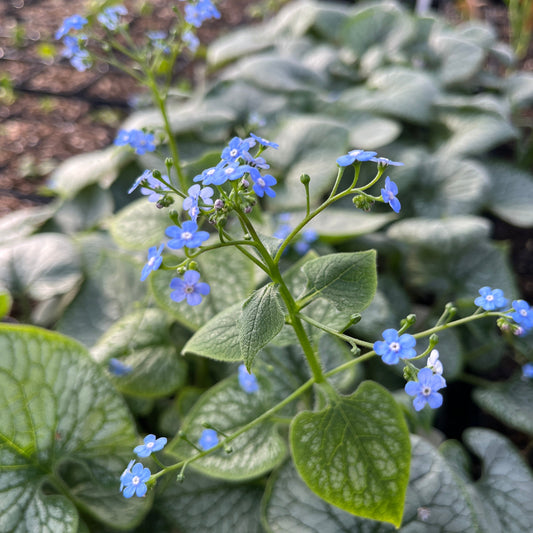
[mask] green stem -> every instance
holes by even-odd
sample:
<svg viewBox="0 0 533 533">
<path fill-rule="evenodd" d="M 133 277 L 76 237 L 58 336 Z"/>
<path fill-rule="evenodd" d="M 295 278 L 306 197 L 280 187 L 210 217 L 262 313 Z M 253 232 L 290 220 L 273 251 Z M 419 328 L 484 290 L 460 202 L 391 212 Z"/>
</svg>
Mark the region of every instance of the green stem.
<svg viewBox="0 0 533 533">
<path fill-rule="evenodd" d="M 368 348 L 373 348 L 373 344 L 360 340 L 356 339 L 352 337 L 341 333 L 315 320 L 308 316 L 298 312 L 298 317 L 302 319 L 312 325 L 343 340 L 355 347 L 358 345 Z"/>
<path fill-rule="evenodd" d="M 269 274 L 272 280 L 280 285 L 280 294 L 287 308 L 291 326 L 292 326 L 302 348 L 311 370 L 316 383 L 323 383 L 325 380 L 318 357 L 313 348 L 301 321 L 298 315 L 298 306 L 291 293 L 285 283 L 281 274 L 277 263 L 270 255 L 262 243 L 253 225 L 240 209 L 238 206 L 235 206 L 236 213 L 250 235 L 257 244 L 257 248 L 269 270 Z"/>
<path fill-rule="evenodd" d="M 227 437 L 214 447 L 208 450 L 202 452 L 192 457 L 167 467 L 163 470 L 152 475 L 151 479 L 155 480 L 167 473 L 178 469 L 187 463 L 193 462 L 219 449 L 224 448 L 227 444 L 255 426 L 268 419 L 283 408 L 301 395 L 311 387 L 316 382 L 311 378 L 283 400 L 271 408 L 266 411 L 258 417 Z"/>
</svg>

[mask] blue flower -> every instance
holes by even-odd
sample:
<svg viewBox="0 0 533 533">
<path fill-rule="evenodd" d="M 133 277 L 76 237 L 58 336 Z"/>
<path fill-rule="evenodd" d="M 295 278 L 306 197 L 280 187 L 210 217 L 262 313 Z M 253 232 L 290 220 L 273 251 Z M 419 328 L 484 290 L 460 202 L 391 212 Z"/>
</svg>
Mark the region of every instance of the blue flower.
<svg viewBox="0 0 533 533">
<path fill-rule="evenodd" d="M 492 311 L 508 306 L 508 301 L 503 295 L 503 291 L 499 289 L 494 289 L 494 290 L 487 286 L 485 286 L 478 290 L 480 296 L 475 299 L 474 304 L 482 308 L 487 311 Z"/>
<path fill-rule="evenodd" d="M 395 197 L 398 192 L 398 188 L 396 184 L 387 176 L 385 183 L 385 189 L 382 188 L 381 191 L 382 198 L 385 203 L 388 203 L 395 213 L 399 213 L 401 206 L 400 201 Z"/>
<path fill-rule="evenodd" d="M 198 49 L 200 42 L 198 38 L 192 31 L 188 30 L 183 33 L 182 38 L 183 41 L 186 46 L 190 51 L 194 53 Z"/>
<path fill-rule="evenodd" d="M 161 50 L 165 54 L 170 54 L 170 47 L 164 42 L 167 38 L 167 34 L 162 31 L 148 31 L 147 36 L 150 40 L 154 48 Z"/>
<path fill-rule="evenodd" d="M 252 179 L 254 183 L 253 189 L 257 196 L 262 198 L 266 194 L 271 197 L 275 197 L 276 195 L 275 191 L 270 188 L 277 183 L 276 179 L 272 176 L 267 174 L 268 175 L 261 176 L 260 172 L 254 167 L 250 167 L 249 172 Z"/>
<path fill-rule="evenodd" d="M 533 364 L 529 363 L 527 363 L 522 366 L 522 373 L 523 377 L 529 379 L 533 379 Z"/>
<path fill-rule="evenodd" d="M 209 238 L 209 233 L 205 231 L 197 231 L 198 227 L 195 221 L 184 221 L 182 227 L 174 226 L 167 227 L 165 234 L 172 239 L 168 243 L 168 247 L 172 249 L 180 249 L 184 247 L 191 248 L 195 248 L 201 245 L 206 240 Z"/>
<path fill-rule="evenodd" d="M 381 356 L 384 363 L 391 365 L 398 363 L 400 358 L 403 359 L 409 359 L 416 356 L 416 352 L 414 348 L 416 340 L 411 334 L 402 334 L 401 337 L 396 329 L 386 329 L 382 334 L 384 341 L 376 341 L 373 346 L 376 353 Z"/>
<path fill-rule="evenodd" d="M 346 155 L 342 156 L 337 159 L 337 164 L 342 167 L 346 167 L 352 164 L 356 161 L 362 162 L 371 160 L 378 153 L 371 151 L 367 151 L 360 149 L 350 150 Z"/>
<path fill-rule="evenodd" d="M 303 255 L 307 253 L 311 247 L 311 244 L 318 239 L 318 233 L 312 229 L 308 229 L 301 233 L 301 239 L 295 243 L 294 247 L 296 251 L 299 255 Z"/>
<path fill-rule="evenodd" d="M 188 3 L 185 7 L 185 18 L 186 22 L 196 27 L 200 27 L 205 20 L 212 18 L 220 19 L 220 14 L 216 7 L 212 4 L 210 0 L 199 0 L 196 4 Z"/>
<path fill-rule="evenodd" d="M 189 270 L 183 274 L 183 279 L 177 278 L 173 278 L 170 284 L 170 288 L 175 290 L 170 294 L 170 298 L 176 302 L 180 302 L 186 299 L 188 305 L 194 306 L 200 304 L 202 300 L 202 296 L 207 296 L 210 292 L 210 286 L 204 282 L 199 282 L 200 275 L 197 271 Z"/>
<path fill-rule="evenodd" d="M 101 13 L 97 14 L 97 20 L 104 26 L 108 29 L 112 31 L 117 30 L 119 23 L 119 16 L 128 14 L 126 7 L 122 5 L 116 5 L 107 8 Z"/>
<path fill-rule="evenodd" d="M 151 152 L 155 150 L 155 139 L 154 135 L 150 133 L 146 133 L 141 130 L 126 130 L 120 129 L 113 144 L 118 146 L 129 145 L 133 148 L 137 154 L 142 155 L 147 152 Z"/>
<path fill-rule="evenodd" d="M 132 371 L 132 367 L 129 365 L 116 358 L 111 358 L 108 364 L 108 368 L 110 373 L 116 376 L 122 376 L 126 375 Z"/>
<path fill-rule="evenodd" d="M 405 164 L 401 162 L 396 162 L 384 157 L 374 157 L 369 160 L 378 164 L 378 167 L 397 166 L 402 166 Z"/>
<path fill-rule="evenodd" d="M 526 301 L 522 300 L 516 300 L 511 303 L 514 311 L 511 315 L 512 319 L 520 326 L 526 331 L 533 328 L 533 310 Z"/>
<path fill-rule="evenodd" d="M 84 44 L 82 40 L 85 36 L 74 37 L 66 35 L 63 40 L 65 47 L 61 55 L 64 57 L 69 58 L 71 65 L 75 67 L 78 71 L 83 72 L 92 65 L 92 60 L 90 59 L 90 55 L 88 51 L 80 47 L 80 44 Z"/>
<path fill-rule="evenodd" d="M 250 137 L 256 141 L 261 145 L 265 147 L 271 147 L 275 149 L 279 148 L 279 144 L 269 141 L 252 133 L 250 133 Z"/>
<path fill-rule="evenodd" d="M 255 142 L 251 139 L 244 140 L 239 137 L 234 137 L 223 150 L 221 154 L 221 159 L 226 162 L 231 163 L 236 162 L 240 158 L 244 157 L 244 154 L 248 152 L 250 148 L 254 146 Z"/>
<path fill-rule="evenodd" d="M 127 469 L 123 473 L 120 478 L 121 484 L 121 489 L 125 498 L 131 498 L 134 494 L 139 497 L 143 497 L 147 491 L 147 487 L 146 482 L 150 479 L 151 471 L 140 463 L 133 464 L 130 462 Z"/>
<path fill-rule="evenodd" d="M 197 184 L 190 187 L 188 191 L 189 196 L 183 200 L 183 209 L 187 211 L 189 215 L 195 222 L 201 209 L 209 209 L 209 207 L 202 207 L 200 208 L 198 204 L 200 199 L 208 206 L 212 206 L 213 202 L 212 197 L 214 193 L 213 189 L 209 187 L 202 188 Z"/>
<path fill-rule="evenodd" d="M 194 177 L 193 182 L 197 182 L 202 181 L 204 185 L 222 185 L 227 179 L 223 171 L 226 164 L 226 162 L 222 161 L 217 164 L 217 166 L 206 169 L 200 174 Z"/>
<path fill-rule="evenodd" d="M 443 402 L 443 398 L 441 394 L 436 391 L 446 387 L 446 381 L 441 375 L 433 373 L 431 369 L 426 367 L 421 369 L 417 374 L 418 381 L 409 381 L 405 386 L 406 393 L 415 397 L 413 401 L 413 405 L 416 411 L 420 411 L 426 403 L 433 409 L 440 407 Z"/>
<path fill-rule="evenodd" d="M 163 437 L 156 439 L 155 435 L 149 433 L 144 439 L 144 444 L 139 446 L 135 447 L 133 451 L 138 457 L 145 458 L 151 455 L 152 452 L 156 452 L 162 450 L 167 442 L 167 438 Z"/>
<path fill-rule="evenodd" d="M 140 280 L 145 281 L 150 273 L 158 269 L 161 265 L 163 259 L 161 255 L 164 248 L 164 244 L 161 244 L 159 248 L 154 247 L 150 247 L 148 251 L 147 262 L 143 268 Z"/>
<path fill-rule="evenodd" d="M 55 40 L 60 39 L 67 34 L 72 30 L 79 30 L 83 28 L 88 22 L 88 20 L 80 15 L 76 14 L 69 17 L 65 18 L 60 28 L 56 31 L 55 36 Z"/>
<path fill-rule="evenodd" d="M 241 364 L 238 369 L 238 378 L 239 384 L 244 391 L 249 394 L 257 392 L 259 390 L 259 386 L 256 378 L 253 373 L 249 373 L 245 365 Z"/>
<path fill-rule="evenodd" d="M 198 444 L 201 449 L 205 451 L 210 449 L 218 445 L 219 441 L 218 436 L 216 431 L 212 429 L 205 429 L 202 433 L 200 438 Z"/>
</svg>

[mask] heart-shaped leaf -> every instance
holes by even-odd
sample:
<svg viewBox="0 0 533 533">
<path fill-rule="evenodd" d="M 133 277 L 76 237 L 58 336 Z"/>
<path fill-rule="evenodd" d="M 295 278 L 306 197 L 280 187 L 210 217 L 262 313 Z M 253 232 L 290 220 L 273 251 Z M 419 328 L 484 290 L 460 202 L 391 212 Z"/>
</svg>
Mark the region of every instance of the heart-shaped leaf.
<svg viewBox="0 0 533 533">
<path fill-rule="evenodd" d="M 290 432 L 290 444 L 295 465 L 301 477 L 312 491 L 327 502 L 358 516 L 389 522 L 397 526 L 401 525 L 406 490 L 409 476 L 410 446 L 408 430 L 400 408 L 386 389 L 373 382 L 363 382 L 352 396 L 336 398 L 328 407 L 318 412 L 302 412 L 293 419 Z"/>
<path fill-rule="evenodd" d="M 132 528 L 140 521 L 151 501 L 127 502 L 119 492 L 119 477 L 131 455 L 131 447 L 137 438 L 131 416 L 122 399 L 81 345 L 69 338 L 33 327 L 0 325 L 0 464 L 0 475 L 2 482 L 0 505 L 0 530 L 5 531 L 53 531 L 58 533 L 77 532 L 78 520 L 77 506 L 107 525 L 124 529 Z"/>
</svg>

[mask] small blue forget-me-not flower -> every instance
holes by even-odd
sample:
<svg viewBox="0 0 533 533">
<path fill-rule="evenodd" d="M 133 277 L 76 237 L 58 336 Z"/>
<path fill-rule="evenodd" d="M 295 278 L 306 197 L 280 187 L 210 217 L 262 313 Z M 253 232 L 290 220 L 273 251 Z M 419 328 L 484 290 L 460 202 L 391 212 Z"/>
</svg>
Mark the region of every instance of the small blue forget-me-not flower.
<svg viewBox="0 0 533 533">
<path fill-rule="evenodd" d="M 475 299 L 474 304 L 482 308 L 487 311 L 492 311 L 508 306 L 508 300 L 504 297 L 502 289 L 491 289 L 491 287 L 486 286 L 479 289 L 480 296 Z"/>
<path fill-rule="evenodd" d="M 392 329 L 386 329 L 382 334 L 384 341 L 376 341 L 373 346 L 376 353 L 381 356 L 384 363 L 391 365 L 398 363 L 400 359 L 409 359 L 416 356 L 416 352 L 414 348 L 417 340 L 411 335 L 406 333 L 399 335 L 398 330 Z"/>
<path fill-rule="evenodd" d="M 181 228 L 177 226 L 169 226 L 165 231 L 166 236 L 171 239 L 168 243 L 168 247 L 172 249 L 180 249 L 184 247 L 190 248 L 194 248 L 198 247 L 209 238 L 209 233 L 205 231 L 198 231 L 198 225 L 193 221 L 184 221 Z"/>
<path fill-rule="evenodd" d="M 443 402 L 443 398 L 441 394 L 436 391 L 446 387 L 446 380 L 439 374 L 434 374 L 430 368 L 425 367 L 419 370 L 417 377 L 419 381 L 409 381 L 405 386 L 405 391 L 411 396 L 416 396 L 413 400 L 413 405 L 416 411 L 420 411 L 426 403 L 433 409 L 440 407 Z"/>
<path fill-rule="evenodd" d="M 395 182 L 393 182 L 387 175 L 385 182 L 385 188 L 382 188 L 381 191 L 382 198 L 385 203 L 388 203 L 395 213 L 399 213 L 401 206 L 400 201 L 395 197 L 398 193 L 398 188 Z"/>
<path fill-rule="evenodd" d="M 170 297 L 173 301 L 180 302 L 186 299 L 188 305 L 194 306 L 200 304 L 202 300 L 202 296 L 207 296 L 210 292 L 210 286 L 204 282 L 200 282 L 200 274 L 194 270 L 189 270 L 184 273 L 183 279 L 178 278 L 174 278 L 171 280 L 170 287 L 174 291 L 170 293 Z"/>
<path fill-rule="evenodd" d="M 257 392 L 259 389 L 257 379 L 253 373 L 249 373 L 245 365 L 241 364 L 238 369 L 238 379 L 240 387 L 247 393 L 249 394 Z"/>
<path fill-rule="evenodd" d="M 164 244 L 161 244 L 159 248 L 155 247 L 149 247 L 148 253 L 147 262 L 143 268 L 141 275 L 140 281 L 145 281 L 150 273 L 158 269 L 161 265 L 163 259 L 161 255 L 164 248 Z"/>
<path fill-rule="evenodd" d="M 200 438 L 198 442 L 199 447 L 203 450 L 206 451 L 218 445 L 219 441 L 218 436 L 216 431 L 212 429 L 205 429 L 202 433 Z"/>
<path fill-rule="evenodd" d="M 144 444 L 138 446 L 134 448 L 134 452 L 138 457 L 145 458 L 151 455 L 152 452 L 156 452 L 162 450 L 168 441 L 165 437 L 161 437 L 156 439 L 155 435 L 149 433 L 144 439 Z"/>
<path fill-rule="evenodd" d="M 130 461 L 127 469 L 123 473 L 120 478 L 121 486 L 120 488 L 125 498 L 131 498 L 134 494 L 139 497 L 143 497 L 147 491 L 147 487 L 146 482 L 150 479 L 151 473 L 149 469 L 144 467 L 142 463 L 134 463 L 134 461 Z"/>
</svg>

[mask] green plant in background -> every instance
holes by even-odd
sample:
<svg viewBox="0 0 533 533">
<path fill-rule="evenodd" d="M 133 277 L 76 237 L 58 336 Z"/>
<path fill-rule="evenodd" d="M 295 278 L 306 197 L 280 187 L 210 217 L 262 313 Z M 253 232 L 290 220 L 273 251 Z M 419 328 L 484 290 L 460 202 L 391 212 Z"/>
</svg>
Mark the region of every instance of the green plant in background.
<svg viewBox="0 0 533 533">
<path fill-rule="evenodd" d="M 508 7 L 508 15 L 510 26 L 510 33 L 512 46 L 518 58 L 523 59 L 527 53 L 531 40 L 531 36 L 533 32 L 533 2 L 530 0 L 505 0 Z"/>
<path fill-rule="evenodd" d="M 446 439 L 433 429 L 435 407 L 452 416 L 446 384 L 475 382 L 474 401 L 505 424 L 531 436 L 532 388 L 530 379 L 532 310 L 518 295 L 505 248 L 491 241 L 486 212 L 523 228 L 533 224 L 528 201 L 533 185 L 518 148 L 525 132 L 513 122 L 533 96 L 533 78 L 516 72 L 505 78 L 485 68 L 487 59 L 509 67 L 512 57 L 484 25 L 468 24 L 452 29 L 436 18 L 416 17 L 392 2 L 353 6 L 307 2 L 292 2 L 270 21 L 226 36 L 208 48 L 207 60 L 215 76 L 201 93 L 172 95 L 171 65 L 193 40 L 196 24 L 219 13 L 209 1 L 185 4 L 170 37 L 152 34 L 145 43 L 132 43 L 125 28 L 125 8 L 107 3 L 101 11 L 66 19 L 58 34 L 73 65 L 82 70 L 113 52 L 130 61 L 110 60 L 150 88 L 155 107 L 136 111 L 122 127 L 112 148 L 71 158 L 54 172 L 50 185 L 60 198 L 53 205 L 17 213 L 0 221 L 0 312 L 8 313 L 13 298 L 17 317 L 60 333 L 29 326 L 0 325 L 0 379 L 4 396 L 0 427 L 0 481 L 4 493 L 0 530 L 94 531 L 156 527 L 158 531 L 387 531 L 425 528 L 490 531 L 499 526 L 522 532 L 533 525 L 533 476 L 512 443 L 492 430 L 468 428 L 461 443 Z M 507 350 L 514 361 L 513 374 L 503 383 L 488 381 Z M 475 481 L 464 444 L 480 459 L 484 475 Z"/>
</svg>

